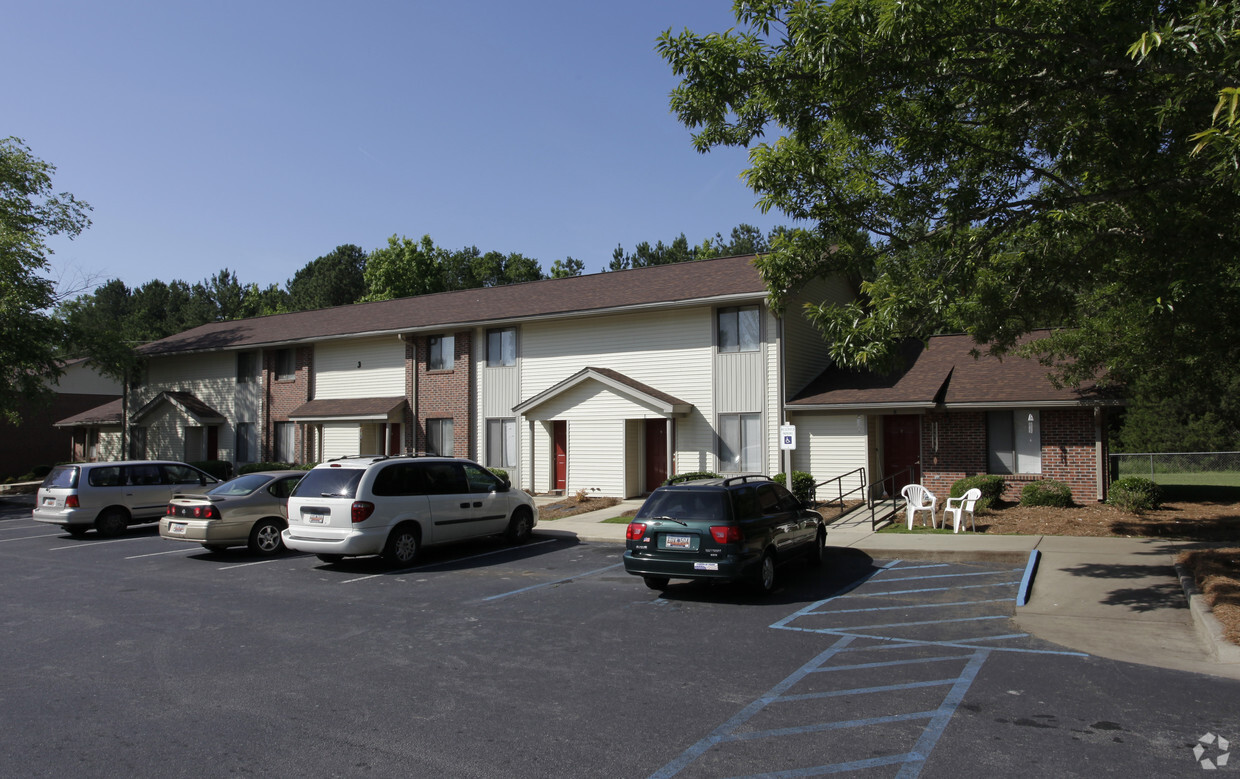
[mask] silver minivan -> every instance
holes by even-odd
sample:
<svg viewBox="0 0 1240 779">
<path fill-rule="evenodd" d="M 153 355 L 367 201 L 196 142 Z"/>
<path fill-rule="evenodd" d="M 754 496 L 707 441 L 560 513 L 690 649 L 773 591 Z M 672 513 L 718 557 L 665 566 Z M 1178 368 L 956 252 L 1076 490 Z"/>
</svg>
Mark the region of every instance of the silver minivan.
<svg viewBox="0 0 1240 779">
<path fill-rule="evenodd" d="M 326 562 L 336 562 L 349 555 L 381 555 L 392 565 L 403 566 L 411 563 L 422 546 L 502 534 L 515 544 L 524 542 L 537 522 L 538 512 L 530 496 L 474 462 L 459 458 L 396 456 L 362 456 L 324 462 L 307 472 L 288 500 L 288 527 L 282 534 L 286 548 L 313 553 Z"/>
<path fill-rule="evenodd" d="M 164 514 L 173 493 L 219 483 L 218 479 L 181 461 L 138 461 L 79 463 L 55 466 L 44 480 L 37 493 L 33 517 L 37 521 L 62 526 L 70 535 L 79 536 L 94 528 L 103 535 L 116 535 L 132 524 L 158 521 Z"/>
</svg>

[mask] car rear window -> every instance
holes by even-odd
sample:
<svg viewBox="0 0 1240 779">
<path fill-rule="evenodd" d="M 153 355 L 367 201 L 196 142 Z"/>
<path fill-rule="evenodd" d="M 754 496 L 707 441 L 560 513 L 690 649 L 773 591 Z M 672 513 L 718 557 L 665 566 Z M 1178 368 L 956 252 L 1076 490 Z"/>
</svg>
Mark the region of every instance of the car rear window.
<svg viewBox="0 0 1240 779">
<path fill-rule="evenodd" d="M 45 488 L 67 488 L 71 489 L 77 487 L 79 475 L 79 468 L 75 466 L 57 466 L 52 469 L 45 478 L 41 486 Z"/>
<path fill-rule="evenodd" d="M 121 486 L 125 483 L 122 466 L 108 466 L 104 467 L 91 468 L 88 472 L 88 482 L 91 486 L 102 487 L 108 487 Z"/>
<path fill-rule="evenodd" d="M 222 483 L 206 492 L 210 495 L 237 496 L 248 495 L 267 484 L 271 477 L 263 474 L 246 474 Z"/>
<path fill-rule="evenodd" d="M 656 490 L 646 501 L 638 511 L 636 519 L 665 517 L 676 519 L 707 519 L 727 522 L 730 518 L 725 502 L 726 493 L 721 490 Z"/>
<path fill-rule="evenodd" d="M 310 470 L 302 479 L 292 493 L 291 497 L 327 497 L 354 498 L 364 470 L 356 468 L 341 468 L 325 467 Z"/>
</svg>

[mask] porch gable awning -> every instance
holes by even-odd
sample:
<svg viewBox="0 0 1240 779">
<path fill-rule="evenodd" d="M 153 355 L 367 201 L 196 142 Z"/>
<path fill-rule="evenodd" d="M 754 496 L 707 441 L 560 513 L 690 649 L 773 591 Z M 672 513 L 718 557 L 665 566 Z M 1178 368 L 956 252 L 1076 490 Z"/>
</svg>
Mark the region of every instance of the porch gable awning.
<svg viewBox="0 0 1240 779">
<path fill-rule="evenodd" d="M 225 417 L 217 411 L 190 393 L 179 391 L 165 391 L 158 394 L 139 409 L 133 416 L 132 421 L 138 423 L 166 403 L 182 411 L 203 426 L 225 423 Z"/>
<path fill-rule="evenodd" d="M 120 426 L 122 413 L 122 400 L 120 398 L 55 422 L 53 426 L 58 428 L 71 427 Z"/>
<path fill-rule="evenodd" d="M 592 367 L 587 367 L 515 406 L 513 412 L 523 415 L 569 390 L 587 381 L 595 381 L 604 385 L 619 394 L 635 401 L 652 407 L 666 416 L 685 416 L 692 410 L 693 405 L 611 369 Z"/>
<path fill-rule="evenodd" d="M 377 397 L 367 398 L 318 399 L 306 402 L 289 413 L 289 421 L 298 422 L 351 421 L 370 421 L 383 422 L 392 421 L 395 415 L 403 419 L 403 411 L 407 403 L 405 397 Z"/>
</svg>

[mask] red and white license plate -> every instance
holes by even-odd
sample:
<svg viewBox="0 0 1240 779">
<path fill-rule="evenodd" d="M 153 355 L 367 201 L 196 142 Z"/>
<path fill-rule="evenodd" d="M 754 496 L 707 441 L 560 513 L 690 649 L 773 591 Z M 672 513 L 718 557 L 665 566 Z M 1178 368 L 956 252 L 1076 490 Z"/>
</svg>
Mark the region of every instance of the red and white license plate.
<svg viewBox="0 0 1240 779">
<path fill-rule="evenodd" d="M 665 548 L 674 549 L 692 549 L 692 537 L 683 535 L 666 535 L 664 538 L 664 544 Z"/>
</svg>

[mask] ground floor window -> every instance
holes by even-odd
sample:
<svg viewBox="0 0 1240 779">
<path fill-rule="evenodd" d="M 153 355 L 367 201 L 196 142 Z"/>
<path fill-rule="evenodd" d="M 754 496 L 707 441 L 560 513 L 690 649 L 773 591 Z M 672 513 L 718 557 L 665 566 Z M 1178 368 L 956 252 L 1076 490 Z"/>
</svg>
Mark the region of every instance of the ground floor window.
<svg viewBox="0 0 1240 779">
<path fill-rule="evenodd" d="M 1036 410 L 1025 409 L 987 411 L 988 468 L 990 473 L 1003 474 L 1041 474 L 1040 412 Z"/>
<path fill-rule="evenodd" d="M 130 451 L 129 458 L 139 460 L 146 459 L 147 455 L 147 428 L 135 426 L 130 428 L 130 434 L 129 447 Z"/>
<path fill-rule="evenodd" d="M 450 418 L 438 418 L 426 420 L 426 453 L 431 455 L 454 456 L 454 420 Z"/>
<path fill-rule="evenodd" d="M 719 415 L 719 449 L 720 471 L 726 473 L 758 473 L 763 471 L 762 456 L 761 420 L 760 414 L 741 414 Z"/>
<path fill-rule="evenodd" d="M 239 463 L 246 463 L 253 462 L 254 452 L 255 451 L 253 439 L 254 429 L 253 424 L 248 422 L 238 422 L 235 429 L 236 445 L 236 461 Z"/>
<path fill-rule="evenodd" d="M 274 460 L 278 462 L 289 463 L 295 462 L 294 442 L 295 444 L 294 422 L 275 422 Z"/>
<path fill-rule="evenodd" d="M 494 467 L 511 468 L 517 465 L 517 450 L 516 419 L 489 419 L 487 423 L 487 466 Z"/>
</svg>

